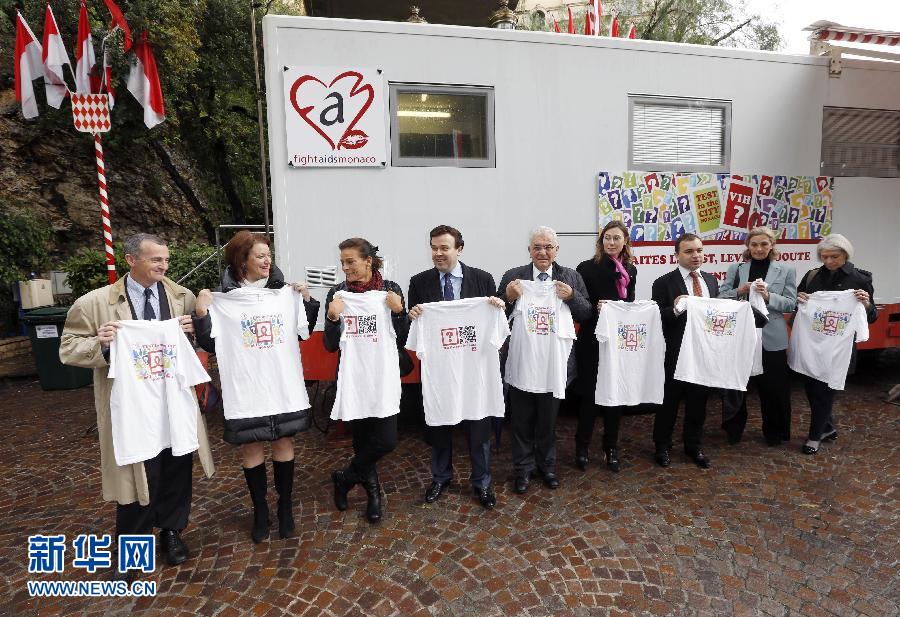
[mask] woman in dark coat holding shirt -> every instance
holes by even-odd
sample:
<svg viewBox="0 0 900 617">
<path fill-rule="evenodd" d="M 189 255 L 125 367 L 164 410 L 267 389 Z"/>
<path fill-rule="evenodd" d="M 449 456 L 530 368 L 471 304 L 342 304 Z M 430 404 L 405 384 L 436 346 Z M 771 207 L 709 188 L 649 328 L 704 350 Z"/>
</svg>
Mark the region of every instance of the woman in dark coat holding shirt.
<svg viewBox="0 0 900 617">
<path fill-rule="evenodd" d="M 619 425 L 622 413 L 622 407 L 602 407 L 594 404 L 599 358 L 599 348 L 595 333 L 599 310 L 603 301 L 614 300 L 634 301 L 637 272 L 632 262 L 630 240 L 627 228 L 621 221 L 611 221 L 603 229 L 596 243 L 596 252 L 593 258 L 580 263 L 576 269 L 584 280 L 593 312 L 591 320 L 581 324 L 575 345 L 578 376 L 578 388 L 581 398 L 578 426 L 575 438 L 576 444 L 576 465 L 584 472 L 589 461 L 588 452 L 596 416 L 601 414 L 604 419 L 603 447 L 607 466 L 611 471 L 618 472 L 620 468 L 617 445 Z"/>
</svg>

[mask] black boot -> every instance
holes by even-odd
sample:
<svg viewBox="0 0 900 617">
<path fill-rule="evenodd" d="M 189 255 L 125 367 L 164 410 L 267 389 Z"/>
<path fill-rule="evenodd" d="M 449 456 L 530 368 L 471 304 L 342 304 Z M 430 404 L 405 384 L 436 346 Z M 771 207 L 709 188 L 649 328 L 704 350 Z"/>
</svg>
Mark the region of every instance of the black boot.
<svg viewBox="0 0 900 617">
<path fill-rule="evenodd" d="M 363 482 L 363 485 L 368 497 L 366 511 L 366 515 L 369 522 L 374 524 L 380 522 L 383 516 L 381 486 L 378 479 L 377 472 L 373 469 Z"/>
<path fill-rule="evenodd" d="M 270 524 L 268 507 L 266 499 L 267 487 L 267 476 L 265 462 L 255 467 L 243 469 L 253 505 L 253 524 L 251 530 L 251 538 L 254 543 L 259 543 L 268 537 Z"/>
<path fill-rule="evenodd" d="M 295 526 L 292 511 L 292 494 L 294 478 L 294 458 L 289 461 L 273 461 L 274 484 L 279 495 L 277 514 L 280 539 L 288 538 L 294 536 Z"/>
<path fill-rule="evenodd" d="M 334 503 L 338 511 L 346 511 L 348 504 L 347 500 L 348 492 L 360 481 L 351 466 L 344 470 L 337 470 L 332 473 L 332 479 L 334 486 Z"/>
<path fill-rule="evenodd" d="M 618 456 L 617 448 L 613 447 L 614 448 L 607 448 L 606 451 L 607 466 L 611 471 L 616 472 L 620 472 L 620 462 Z"/>
</svg>

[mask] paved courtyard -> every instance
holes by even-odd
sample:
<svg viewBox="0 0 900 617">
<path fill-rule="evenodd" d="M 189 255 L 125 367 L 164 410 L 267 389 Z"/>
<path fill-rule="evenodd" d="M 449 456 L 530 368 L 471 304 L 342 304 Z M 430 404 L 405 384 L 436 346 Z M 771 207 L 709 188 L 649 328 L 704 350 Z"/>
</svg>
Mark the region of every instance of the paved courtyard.
<svg viewBox="0 0 900 617">
<path fill-rule="evenodd" d="M 329 472 L 347 459 L 347 449 L 326 449 L 323 434 L 313 429 L 297 439 L 297 538 L 253 545 L 248 538 L 250 503 L 235 451 L 221 441 L 221 416 L 208 419 L 217 472 L 212 480 L 201 479 L 196 464 L 191 524 L 183 535 L 194 556 L 180 568 L 160 567 L 144 579 L 158 581 L 157 597 L 136 599 L 31 599 L 26 591 L 28 534 L 111 534 L 115 507 L 101 502 L 96 436 L 88 432 L 94 417 L 92 389 L 44 393 L 32 379 L 0 383 L 0 419 L 5 437 L 0 444 L 0 615 L 365 615 L 850 615 L 898 616 L 900 537 L 900 408 L 883 402 L 888 385 L 900 381 L 900 353 L 850 379 L 835 408 L 840 438 L 810 458 L 799 453 L 808 420 L 808 407 L 799 384 L 794 384 L 794 441 L 780 448 L 767 448 L 761 437 L 757 398 L 751 396 L 751 420 L 743 443 L 729 447 L 718 427 L 719 405 L 712 402 L 705 434 L 713 468 L 702 472 L 674 449 L 672 467 L 661 470 L 652 463 L 651 415 L 625 417 L 622 434 L 623 471 L 616 476 L 599 464 L 599 447 L 586 474 L 572 466 L 575 417 L 563 415 L 559 429 L 561 489 L 552 491 L 535 482 L 525 497 L 510 491 L 509 427 L 493 466 L 499 504 L 495 511 L 484 513 L 467 488 L 468 462 L 460 440 L 456 449 L 457 480 L 435 505 L 423 505 L 420 498 L 429 481 L 427 450 L 414 426 L 402 428 L 400 447 L 383 462 L 381 475 L 386 493 L 386 519 L 372 528 L 364 519 L 365 494 L 357 488 L 346 513 L 333 510 Z M 38 578 L 102 579 L 109 574 L 90 575 L 68 567 L 64 575 L 29 575 Z"/>
</svg>

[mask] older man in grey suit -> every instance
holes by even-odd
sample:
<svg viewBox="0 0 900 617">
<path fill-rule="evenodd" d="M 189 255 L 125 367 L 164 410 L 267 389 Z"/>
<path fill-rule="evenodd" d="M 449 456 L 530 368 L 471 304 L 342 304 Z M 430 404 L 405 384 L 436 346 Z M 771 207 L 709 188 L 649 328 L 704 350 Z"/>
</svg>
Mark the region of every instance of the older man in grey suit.
<svg viewBox="0 0 900 617">
<path fill-rule="evenodd" d="M 536 468 L 542 475 L 545 484 L 552 489 L 558 488 L 559 482 L 556 473 L 556 422 L 560 399 L 555 398 L 552 392 L 526 392 L 510 385 L 509 394 L 513 434 L 512 448 L 515 477 L 514 490 L 519 494 L 527 491 L 531 475 Z M 532 261 L 527 265 L 511 269 L 503 275 L 496 295 L 505 300 L 508 315 L 512 313 L 516 302 L 523 292 L 522 280 L 533 281 L 551 280 L 555 282 L 556 293 L 568 306 L 575 321 L 584 322 L 591 318 L 592 311 L 584 282 L 580 274 L 574 270 L 557 264 L 555 260 L 559 250 L 556 232 L 548 227 L 537 227 L 530 233 L 528 251 Z M 574 367 L 574 355 L 570 354 L 567 364 L 567 382 L 571 383 L 575 376 Z"/>
<path fill-rule="evenodd" d="M 787 363 L 788 332 L 783 313 L 791 313 L 796 308 L 797 294 L 794 266 L 777 261 L 776 236 L 768 227 L 756 227 L 750 231 L 745 242 L 744 261 L 729 268 L 719 292 L 719 298 L 746 299 L 752 286 L 761 295 L 768 308 L 768 323 L 762 329 L 762 355 L 763 373 L 756 378 L 760 399 L 763 434 L 768 445 L 775 446 L 790 439 L 791 410 L 789 369 Z M 724 391 L 723 396 L 723 427 L 726 431 L 729 443 L 734 444 L 740 442 L 747 420 L 746 393 L 738 391 Z"/>
</svg>

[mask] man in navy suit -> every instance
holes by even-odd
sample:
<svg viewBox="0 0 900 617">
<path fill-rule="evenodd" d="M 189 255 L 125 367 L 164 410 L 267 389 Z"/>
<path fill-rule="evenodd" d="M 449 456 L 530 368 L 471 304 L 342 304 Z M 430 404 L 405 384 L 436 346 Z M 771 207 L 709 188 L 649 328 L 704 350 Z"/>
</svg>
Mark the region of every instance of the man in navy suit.
<svg viewBox="0 0 900 617">
<path fill-rule="evenodd" d="M 673 432 L 681 400 L 685 400 L 685 413 L 683 431 L 684 452 L 701 468 L 709 468 L 711 463 L 701 450 L 702 436 L 709 388 L 674 379 L 674 374 L 687 321 L 686 313 L 676 311 L 675 306 L 683 296 L 699 296 L 713 298 L 718 296 L 718 285 L 714 276 L 699 270 L 704 263 L 703 244 L 699 237 L 691 233 L 685 233 L 674 242 L 678 268 L 654 281 L 652 288 L 652 298 L 659 306 L 666 345 L 665 362 L 665 387 L 663 404 L 656 414 L 653 433 L 656 450 L 655 460 L 662 467 L 669 467 Z"/>
<path fill-rule="evenodd" d="M 407 298 L 410 306 L 409 317 L 413 321 L 422 314 L 421 303 L 494 296 L 495 290 L 492 274 L 469 266 L 458 261 L 465 245 L 460 230 L 441 224 L 430 231 L 431 258 L 435 267 L 411 277 Z M 472 470 L 470 478 L 475 494 L 484 508 L 493 509 L 496 503 L 490 470 L 490 446 L 491 418 L 487 417 L 480 420 L 465 420 L 461 423 L 467 436 Z M 432 447 L 431 465 L 432 481 L 424 496 L 425 503 L 433 503 L 450 483 L 453 475 L 452 458 L 452 426 L 425 427 L 426 440 Z M 504 308 L 503 302 L 495 298 L 496 306 Z"/>
</svg>

